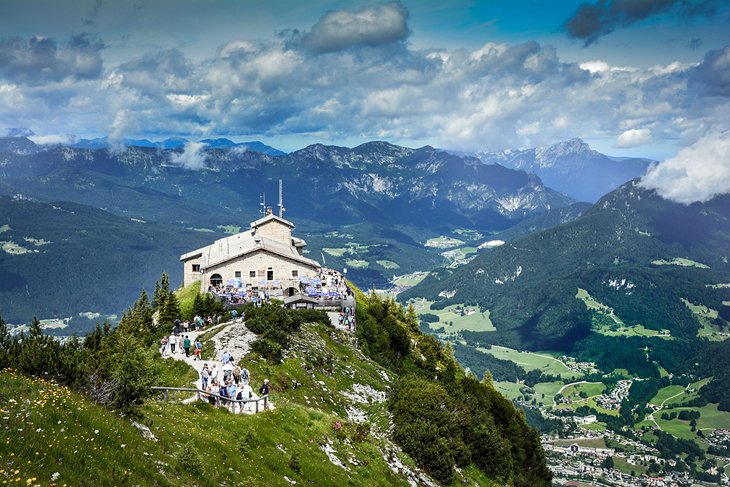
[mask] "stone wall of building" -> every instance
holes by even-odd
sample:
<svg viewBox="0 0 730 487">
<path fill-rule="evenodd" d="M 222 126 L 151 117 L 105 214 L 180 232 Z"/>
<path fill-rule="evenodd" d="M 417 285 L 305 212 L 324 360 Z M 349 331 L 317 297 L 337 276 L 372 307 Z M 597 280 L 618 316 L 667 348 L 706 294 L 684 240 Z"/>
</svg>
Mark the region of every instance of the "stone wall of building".
<svg viewBox="0 0 730 487">
<path fill-rule="evenodd" d="M 197 258 L 189 260 L 183 263 L 184 271 L 183 281 L 183 285 L 186 286 L 194 282 L 202 280 L 202 273 L 200 272 L 200 268 L 202 257 L 197 257 Z"/>
<path fill-rule="evenodd" d="M 286 289 L 288 283 L 298 283 L 300 276 L 317 277 L 317 268 L 265 251 L 263 249 L 207 269 L 203 277 L 202 288 L 206 289 L 210 284 L 213 275 L 218 274 L 222 277 L 223 285 L 227 284 L 228 280 L 239 277 L 243 283 L 258 286 L 259 282 L 265 280 L 280 280 Z M 273 272 L 273 276 L 267 275 L 270 268 Z M 189 263 L 186 267 L 186 273 L 190 267 Z M 297 271 L 295 276 L 292 272 Z"/>
<path fill-rule="evenodd" d="M 262 236 L 267 237 L 287 245 L 291 245 L 292 233 L 291 229 L 289 226 L 275 220 L 271 220 L 261 225 L 256 228 L 256 233 Z"/>
</svg>

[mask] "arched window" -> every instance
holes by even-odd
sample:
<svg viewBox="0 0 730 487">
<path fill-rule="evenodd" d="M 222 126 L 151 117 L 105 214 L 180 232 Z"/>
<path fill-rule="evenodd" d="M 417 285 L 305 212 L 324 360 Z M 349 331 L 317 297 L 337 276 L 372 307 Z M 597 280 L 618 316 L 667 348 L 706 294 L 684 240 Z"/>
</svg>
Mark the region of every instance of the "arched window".
<svg viewBox="0 0 730 487">
<path fill-rule="evenodd" d="M 210 284 L 213 286 L 218 286 L 222 285 L 223 280 L 221 275 L 219 274 L 213 274 L 210 279 Z"/>
</svg>

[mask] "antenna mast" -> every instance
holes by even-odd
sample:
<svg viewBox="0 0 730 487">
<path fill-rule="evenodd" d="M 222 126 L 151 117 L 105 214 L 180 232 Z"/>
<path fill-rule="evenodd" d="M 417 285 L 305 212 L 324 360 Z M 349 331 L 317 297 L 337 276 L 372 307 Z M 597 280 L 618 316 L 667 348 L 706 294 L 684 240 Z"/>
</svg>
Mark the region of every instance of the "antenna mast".
<svg viewBox="0 0 730 487">
<path fill-rule="evenodd" d="M 265 216 L 266 212 L 266 208 L 265 193 L 260 193 L 260 210 L 261 216 Z"/>
<path fill-rule="evenodd" d="M 279 209 L 279 217 L 283 219 L 283 214 L 285 210 L 283 206 L 283 186 L 282 179 L 279 179 L 279 201 L 278 205 Z"/>
</svg>

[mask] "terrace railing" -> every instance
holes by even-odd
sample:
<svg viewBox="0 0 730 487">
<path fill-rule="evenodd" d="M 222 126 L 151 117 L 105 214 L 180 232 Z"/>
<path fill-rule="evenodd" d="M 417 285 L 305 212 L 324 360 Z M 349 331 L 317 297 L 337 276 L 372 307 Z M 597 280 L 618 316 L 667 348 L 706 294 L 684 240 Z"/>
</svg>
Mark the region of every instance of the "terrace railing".
<svg viewBox="0 0 730 487">
<path fill-rule="evenodd" d="M 242 413 L 248 403 L 254 403 L 255 407 L 254 412 L 257 413 L 261 410 L 268 410 L 268 394 L 257 398 L 243 399 L 234 399 L 222 396 L 196 388 L 173 387 L 163 386 L 151 386 L 152 391 L 162 391 L 165 400 L 169 400 L 169 391 L 180 392 L 194 392 L 197 400 L 209 399 L 211 397 L 215 399 L 214 405 L 218 407 L 231 405 L 231 411 L 236 413 L 236 406 L 238 409 L 238 413 Z M 260 403 L 264 403 L 262 409 L 260 409 Z"/>
</svg>

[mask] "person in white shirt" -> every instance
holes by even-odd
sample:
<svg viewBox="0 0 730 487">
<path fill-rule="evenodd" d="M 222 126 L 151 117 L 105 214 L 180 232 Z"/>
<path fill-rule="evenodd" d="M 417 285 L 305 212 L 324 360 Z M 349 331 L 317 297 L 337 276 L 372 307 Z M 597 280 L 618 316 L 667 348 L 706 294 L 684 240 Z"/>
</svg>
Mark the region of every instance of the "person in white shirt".
<svg viewBox="0 0 730 487">
<path fill-rule="evenodd" d="M 233 365 L 233 364 L 229 361 L 222 366 L 223 376 L 223 382 L 225 383 L 229 378 L 232 379 Z"/>
<path fill-rule="evenodd" d="M 246 400 L 253 398 L 253 392 L 251 386 L 246 383 L 240 387 L 238 393 L 237 398 L 241 399 Z M 253 403 L 251 401 L 246 403 L 242 403 L 242 408 L 241 406 L 240 412 L 246 411 L 250 411 L 252 407 Z"/>
</svg>

